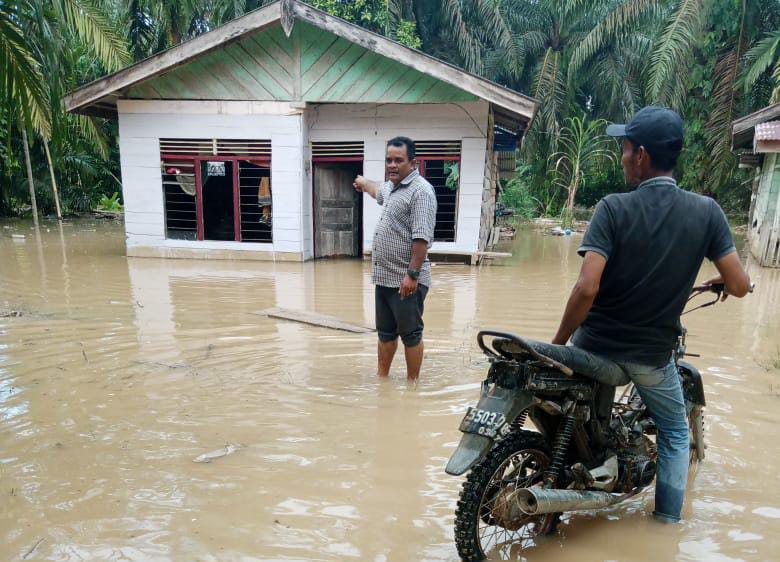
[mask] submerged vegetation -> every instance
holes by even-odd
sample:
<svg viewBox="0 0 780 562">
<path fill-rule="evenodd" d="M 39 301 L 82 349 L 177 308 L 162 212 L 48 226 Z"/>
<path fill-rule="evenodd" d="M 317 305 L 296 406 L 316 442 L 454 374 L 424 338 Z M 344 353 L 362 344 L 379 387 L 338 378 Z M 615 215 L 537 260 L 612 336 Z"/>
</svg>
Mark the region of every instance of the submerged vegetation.
<svg viewBox="0 0 780 562">
<path fill-rule="evenodd" d="M 780 3 L 775 0 L 463 0 L 311 0 L 315 6 L 540 100 L 540 109 L 526 140 L 514 176 L 503 184 L 502 203 L 521 216 L 562 216 L 569 221 L 575 206 L 592 207 L 605 193 L 624 190 L 616 143 L 599 135 L 605 121 L 625 121 L 637 108 L 653 102 L 677 109 L 686 122 L 686 143 L 677 171 L 681 187 L 714 195 L 730 214 L 745 213 L 751 193 L 730 149 L 730 123 L 780 97 Z M 25 146 L 29 148 L 30 173 L 41 213 L 54 211 L 52 181 L 58 184 L 64 213 L 91 210 L 120 190 L 116 124 L 105 120 L 65 114 L 60 100 L 69 90 L 202 33 L 267 3 L 259 0 L 161 0 L 27 0 L 0 4 L 0 215 L 29 213 L 30 198 Z"/>
</svg>

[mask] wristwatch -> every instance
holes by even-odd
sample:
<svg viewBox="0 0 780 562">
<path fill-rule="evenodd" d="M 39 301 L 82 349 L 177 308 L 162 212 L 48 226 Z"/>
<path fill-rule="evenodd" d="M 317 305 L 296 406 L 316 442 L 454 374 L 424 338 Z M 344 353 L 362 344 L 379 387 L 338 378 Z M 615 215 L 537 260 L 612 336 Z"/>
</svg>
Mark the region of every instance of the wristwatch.
<svg viewBox="0 0 780 562">
<path fill-rule="evenodd" d="M 407 275 L 412 279 L 416 281 L 418 278 L 420 274 L 420 270 L 418 269 L 414 269 L 411 268 L 407 269 Z"/>
</svg>

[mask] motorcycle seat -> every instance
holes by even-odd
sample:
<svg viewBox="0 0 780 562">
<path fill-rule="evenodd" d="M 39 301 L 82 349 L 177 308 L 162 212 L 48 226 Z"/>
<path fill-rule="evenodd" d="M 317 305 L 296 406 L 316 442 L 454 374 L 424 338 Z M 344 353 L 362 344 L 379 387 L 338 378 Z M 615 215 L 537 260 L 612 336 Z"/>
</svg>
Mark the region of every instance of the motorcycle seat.
<svg viewBox="0 0 780 562">
<path fill-rule="evenodd" d="M 622 386 L 631 382 L 628 374 L 616 363 L 606 358 L 576 347 L 551 344 L 517 337 L 510 339 L 497 339 L 493 341 L 493 347 L 502 354 L 506 354 L 519 361 L 533 359 L 539 360 L 539 356 L 545 359 L 567 367 L 575 377 L 583 377 L 610 386 Z"/>
</svg>

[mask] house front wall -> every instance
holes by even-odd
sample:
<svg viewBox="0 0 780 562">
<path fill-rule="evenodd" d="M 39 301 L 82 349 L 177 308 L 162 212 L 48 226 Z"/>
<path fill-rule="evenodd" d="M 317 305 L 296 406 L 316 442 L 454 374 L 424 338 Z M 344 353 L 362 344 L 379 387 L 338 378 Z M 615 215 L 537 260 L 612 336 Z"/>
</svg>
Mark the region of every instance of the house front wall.
<svg viewBox="0 0 780 562">
<path fill-rule="evenodd" d="M 119 100 L 119 140 L 128 255 L 158 257 L 209 257 L 290 260 L 298 261 L 313 258 L 312 180 L 311 141 L 364 141 L 364 172 L 367 177 L 381 180 L 384 176 L 384 159 L 387 140 L 399 134 L 416 140 L 461 141 L 461 153 L 456 235 L 454 242 L 435 242 L 431 251 L 472 253 L 478 250 L 485 171 L 488 118 L 488 104 L 484 102 L 465 102 L 445 104 L 323 104 L 304 106 L 285 102 L 183 101 Z M 166 238 L 160 147 L 160 139 L 222 139 L 271 140 L 271 163 L 273 230 L 273 243 L 177 240 Z M 370 249 L 381 209 L 372 198 L 363 196 L 363 248 Z"/>
<path fill-rule="evenodd" d="M 308 258 L 303 242 L 310 236 L 309 222 L 310 207 L 302 196 L 306 139 L 305 117 L 302 109 L 286 102 L 176 101 L 120 100 L 118 104 L 119 114 L 119 142 L 128 255 L 174 257 L 237 257 L 271 259 L 300 260 Z M 177 139 L 271 139 L 271 165 L 273 224 L 272 243 L 257 243 L 175 240 L 166 238 L 160 148 L 160 138 Z"/>
<path fill-rule="evenodd" d="M 430 104 L 310 104 L 306 111 L 310 141 L 364 141 L 364 175 L 370 179 L 381 180 L 385 177 L 384 163 L 387 141 L 396 136 L 407 136 L 416 141 L 461 141 L 460 181 L 458 199 L 456 237 L 454 242 L 435 242 L 431 251 L 472 253 L 478 250 L 485 169 L 488 129 L 488 102 L 467 102 Z M 382 210 L 370 196 L 365 194 L 363 204 L 363 248 L 367 250 L 371 248 L 375 228 Z"/>
</svg>

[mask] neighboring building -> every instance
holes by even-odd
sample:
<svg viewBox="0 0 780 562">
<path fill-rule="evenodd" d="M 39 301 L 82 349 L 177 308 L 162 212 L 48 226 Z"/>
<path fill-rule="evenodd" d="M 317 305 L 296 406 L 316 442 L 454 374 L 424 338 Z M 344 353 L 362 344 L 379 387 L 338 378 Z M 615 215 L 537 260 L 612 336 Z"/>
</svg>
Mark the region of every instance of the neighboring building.
<svg viewBox="0 0 780 562">
<path fill-rule="evenodd" d="M 370 250 L 373 233 L 381 209 L 373 200 L 354 191 L 352 181 L 357 172 L 378 180 L 384 177 L 385 142 L 398 134 L 416 139 L 422 174 L 436 187 L 438 209 L 433 252 L 473 256 L 485 249 L 494 231 L 498 154 L 493 141 L 497 130 L 505 150 L 515 151 L 538 106 L 534 100 L 294 0 L 283 0 L 250 13 L 212 31 L 70 93 L 64 101 L 69 112 L 118 118 L 128 256 L 244 258 L 295 260 L 334 256 L 355 256 Z"/>
<path fill-rule="evenodd" d="M 749 217 L 749 244 L 751 252 L 762 266 L 780 267 L 780 102 L 735 121 L 732 126 L 732 150 L 740 151 L 740 167 L 746 167 L 755 169 Z"/>
</svg>

